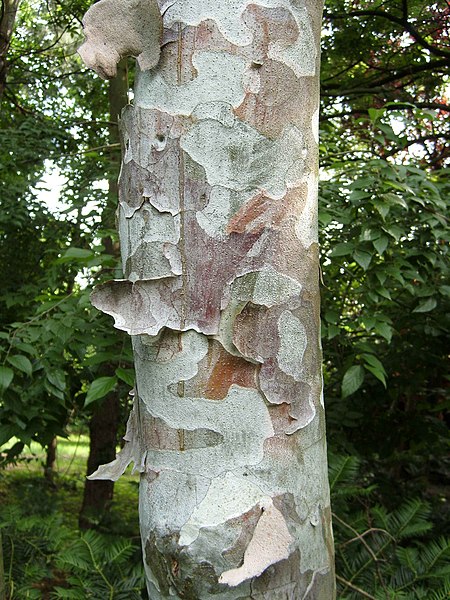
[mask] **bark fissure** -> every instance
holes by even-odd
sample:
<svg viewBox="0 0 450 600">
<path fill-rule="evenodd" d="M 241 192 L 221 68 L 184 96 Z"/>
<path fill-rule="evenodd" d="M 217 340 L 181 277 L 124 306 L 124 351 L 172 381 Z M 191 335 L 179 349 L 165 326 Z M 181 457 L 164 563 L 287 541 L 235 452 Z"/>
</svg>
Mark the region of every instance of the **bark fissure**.
<svg viewBox="0 0 450 600">
<path fill-rule="evenodd" d="M 150 598 L 313 598 L 330 600 L 335 597 L 320 364 L 317 226 L 317 189 L 318 55 L 321 7 L 309 0 L 179 0 L 166 7 L 159 64 L 138 70 L 134 104 L 122 114 L 124 149 L 118 215 L 124 278 L 98 287 L 92 297 L 94 305 L 115 318 L 115 326 L 132 334 L 137 380 L 135 407 L 129 422 L 124 449 L 114 462 L 100 468 L 96 476 L 116 478 L 132 460 L 141 473 L 140 514 L 148 587 Z"/>
</svg>

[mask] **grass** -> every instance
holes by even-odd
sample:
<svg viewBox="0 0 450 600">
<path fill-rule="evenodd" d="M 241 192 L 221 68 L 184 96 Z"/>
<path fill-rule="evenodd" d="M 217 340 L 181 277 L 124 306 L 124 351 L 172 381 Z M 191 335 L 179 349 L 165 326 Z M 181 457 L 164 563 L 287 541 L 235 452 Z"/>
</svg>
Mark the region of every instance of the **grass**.
<svg viewBox="0 0 450 600">
<path fill-rule="evenodd" d="M 51 600 L 62 598 L 104 600 L 110 598 L 145 599 L 138 519 L 138 489 L 139 475 L 131 475 L 130 470 L 114 485 L 114 499 L 108 515 L 97 527 L 98 532 L 91 531 L 80 534 L 78 530 L 78 516 L 82 502 L 90 438 L 83 432 L 76 432 L 65 438 L 58 438 L 56 467 L 52 483 L 44 477 L 45 452 L 39 445 L 32 443 L 24 452 L 19 463 L 0 470 L 0 533 L 3 539 L 6 591 L 7 600 Z"/>
<path fill-rule="evenodd" d="M 67 438 L 58 438 L 54 486 L 44 478 L 45 451 L 35 442 L 24 452 L 24 459 L 18 463 L 0 471 L 0 502 L 1 506 L 17 505 L 34 513 L 48 514 L 55 511 L 61 514 L 65 525 L 73 529 L 78 527 L 78 515 L 81 505 L 86 473 L 86 466 L 89 449 L 89 436 L 83 433 L 73 433 Z M 139 534 L 138 517 L 138 490 L 139 474 L 131 475 L 131 467 L 114 486 L 114 495 L 108 527 L 113 527 L 112 533 L 138 538 Z M 16 441 L 12 439 L 8 445 L 12 445 Z"/>
</svg>

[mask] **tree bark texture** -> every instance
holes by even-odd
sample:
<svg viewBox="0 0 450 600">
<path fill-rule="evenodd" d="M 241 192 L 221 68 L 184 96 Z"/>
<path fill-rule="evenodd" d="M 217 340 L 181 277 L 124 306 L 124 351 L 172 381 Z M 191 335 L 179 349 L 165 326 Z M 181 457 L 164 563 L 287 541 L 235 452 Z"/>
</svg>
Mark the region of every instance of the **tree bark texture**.
<svg viewBox="0 0 450 600">
<path fill-rule="evenodd" d="M 153 24 L 153 37 L 161 46 L 160 57 L 147 24 L 153 2 L 131 1 L 119 46 L 94 13 L 85 17 L 86 42 L 79 53 L 102 75 L 114 72 L 114 56 L 136 55 L 139 67 L 133 104 L 122 113 L 123 164 L 119 184 L 118 220 L 125 278 L 96 288 L 91 299 L 95 306 L 114 317 L 116 326 L 133 337 L 137 386 L 123 451 L 113 463 L 100 468 L 94 476 L 117 479 L 132 460 L 141 473 L 140 518 L 149 598 L 333 600 L 335 592 L 321 374 L 317 224 L 318 160 L 317 156 L 319 48 L 322 3 L 312 0 L 180 0 L 162 5 L 164 30 Z M 103 0 L 96 5 L 112 18 L 119 14 L 113 0 Z"/>
<path fill-rule="evenodd" d="M 6 85 L 6 81 L 8 70 L 8 63 L 6 58 L 10 45 L 18 8 L 21 0 L 2 0 L 0 14 L 0 101 L 1 99 Z"/>
</svg>

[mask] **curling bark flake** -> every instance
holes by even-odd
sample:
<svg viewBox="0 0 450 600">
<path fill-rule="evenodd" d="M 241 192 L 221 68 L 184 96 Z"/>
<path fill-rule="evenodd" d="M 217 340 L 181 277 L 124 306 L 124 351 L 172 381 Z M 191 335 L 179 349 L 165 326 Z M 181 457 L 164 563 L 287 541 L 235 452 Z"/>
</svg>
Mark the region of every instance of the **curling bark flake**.
<svg viewBox="0 0 450 600">
<path fill-rule="evenodd" d="M 80 53 L 99 74 L 113 77 L 117 60 L 129 53 L 139 59 L 134 103 L 122 113 L 123 156 L 118 213 L 124 279 L 98 286 L 91 297 L 95 306 L 114 317 L 115 326 L 133 336 L 136 373 L 135 405 L 128 424 L 124 448 L 115 461 L 100 468 L 92 477 L 117 479 L 132 460 L 141 474 L 140 517 L 149 598 L 333 600 L 335 593 L 321 375 L 317 227 L 317 148 L 319 43 L 322 6 L 318 0 L 181 0 L 158 5 L 155 0 L 101 0 L 88 11 L 84 22 L 87 39 Z"/>
</svg>

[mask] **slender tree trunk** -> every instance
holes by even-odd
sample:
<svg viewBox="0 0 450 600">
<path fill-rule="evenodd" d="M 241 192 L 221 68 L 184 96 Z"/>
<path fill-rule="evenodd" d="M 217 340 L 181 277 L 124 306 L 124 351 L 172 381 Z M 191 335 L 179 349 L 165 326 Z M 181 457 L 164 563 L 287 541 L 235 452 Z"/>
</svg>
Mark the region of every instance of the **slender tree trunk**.
<svg viewBox="0 0 450 600">
<path fill-rule="evenodd" d="M 84 19 L 87 41 L 80 51 L 87 63 L 103 75 L 114 74 L 114 57 L 128 53 L 137 56 L 139 68 L 133 105 L 122 114 L 123 161 L 119 187 L 119 227 L 125 279 L 98 286 L 92 297 L 94 305 L 114 317 L 116 326 L 133 336 L 137 384 L 134 409 L 129 419 L 124 450 L 113 463 L 101 467 L 93 477 L 117 479 L 132 459 L 141 473 L 140 516 L 149 598 L 332 600 L 335 596 L 331 518 L 327 477 L 324 410 L 322 399 L 317 228 L 319 44 L 322 6 L 318 0 L 181 0 L 165 4 L 163 38 L 153 2 L 111 1 L 95 4 Z M 123 45 L 113 47 L 119 20 Z"/>
<path fill-rule="evenodd" d="M 116 456 L 117 433 L 119 423 L 120 407 L 120 401 L 117 394 L 112 393 L 96 406 L 89 423 L 90 441 L 89 454 L 87 464 L 87 473 L 91 475 L 100 465 L 112 460 Z M 79 527 L 84 530 L 95 527 L 104 519 L 108 512 L 113 498 L 114 488 L 114 482 L 109 480 L 96 481 L 87 479 L 85 483 L 82 504 L 79 516 Z"/>
<path fill-rule="evenodd" d="M 58 437 L 54 436 L 51 441 L 48 445 L 46 455 L 46 459 L 44 471 L 46 480 L 53 485 L 54 481 L 54 477 L 56 468 L 57 448 L 57 438 Z"/>
<path fill-rule="evenodd" d="M 116 453 L 117 438 L 120 410 L 120 400 L 118 394 L 114 392 L 106 397 L 102 403 L 97 406 L 89 424 L 90 438 L 90 444 L 87 471 L 88 475 L 94 472 L 100 465 L 113 459 Z M 96 526 L 108 512 L 113 498 L 114 490 L 114 482 L 106 480 L 86 480 L 84 490 L 83 500 L 79 518 L 79 525 L 81 529 L 87 529 Z M 119 63 L 117 69 L 117 76 L 110 80 L 108 90 L 110 121 L 109 134 L 110 144 L 120 143 L 118 124 L 121 111 L 128 102 L 128 83 L 127 60 L 123 59 Z M 118 198 L 117 180 L 120 168 L 120 153 L 113 151 L 111 155 L 112 166 L 108 180 L 108 204 L 102 215 L 104 229 L 112 229 L 115 224 L 114 216 Z M 119 253 L 112 240 L 109 236 L 102 239 L 106 252 L 114 256 Z M 107 365 L 108 375 L 113 375 L 115 369 L 113 365 Z"/>
<path fill-rule="evenodd" d="M 1 0 L 0 25 L 0 100 L 2 98 L 6 84 L 8 69 L 7 55 L 10 45 L 18 8 L 21 0 Z"/>
</svg>

